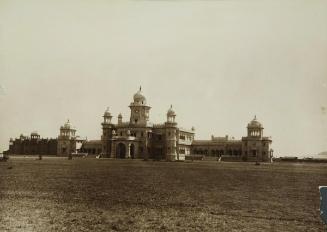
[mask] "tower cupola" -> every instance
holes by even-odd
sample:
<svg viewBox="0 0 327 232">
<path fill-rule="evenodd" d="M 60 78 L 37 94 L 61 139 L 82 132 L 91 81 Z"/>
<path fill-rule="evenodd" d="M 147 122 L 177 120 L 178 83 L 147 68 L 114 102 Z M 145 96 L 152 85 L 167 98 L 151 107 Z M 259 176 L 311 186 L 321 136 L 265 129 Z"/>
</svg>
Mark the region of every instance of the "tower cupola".
<svg viewBox="0 0 327 232">
<path fill-rule="evenodd" d="M 261 138 L 263 135 L 263 129 L 264 129 L 261 123 L 257 120 L 256 115 L 252 121 L 248 123 L 247 127 L 248 133 L 248 137 L 257 137 Z"/>
<path fill-rule="evenodd" d="M 104 120 L 104 122 L 102 123 L 106 124 L 110 124 L 112 119 L 112 116 L 109 110 L 109 107 L 107 107 L 106 111 L 105 111 L 103 116 Z"/>
<path fill-rule="evenodd" d="M 66 123 L 62 126 L 60 128 L 60 136 L 66 137 L 69 138 L 73 138 L 75 137 L 75 133 L 76 131 L 75 127 L 72 126 L 69 119 L 68 119 Z"/>
<path fill-rule="evenodd" d="M 122 115 L 123 114 L 119 113 L 118 118 L 118 124 L 122 124 Z"/>
</svg>

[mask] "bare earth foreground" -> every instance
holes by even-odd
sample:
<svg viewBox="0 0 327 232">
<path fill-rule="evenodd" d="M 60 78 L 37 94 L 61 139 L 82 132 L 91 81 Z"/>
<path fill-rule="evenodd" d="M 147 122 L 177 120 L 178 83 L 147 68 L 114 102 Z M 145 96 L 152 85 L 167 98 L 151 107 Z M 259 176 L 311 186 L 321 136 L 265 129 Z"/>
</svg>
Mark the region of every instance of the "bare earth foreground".
<svg viewBox="0 0 327 232">
<path fill-rule="evenodd" d="M 8 162 L 0 163 L 0 231 L 165 231 L 322 231 L 326 229 L 319 216 L 319 185 L 327 185 L 327 164 L 263 164 L 257 167 L 252 163 L 185 162 L 161 162 L 133 160 L 118 160 L 81 158 L 70 161 L 62 158 L 45 158 L 39 161 L 34 158 L 12 158 Z"/>
</svg>

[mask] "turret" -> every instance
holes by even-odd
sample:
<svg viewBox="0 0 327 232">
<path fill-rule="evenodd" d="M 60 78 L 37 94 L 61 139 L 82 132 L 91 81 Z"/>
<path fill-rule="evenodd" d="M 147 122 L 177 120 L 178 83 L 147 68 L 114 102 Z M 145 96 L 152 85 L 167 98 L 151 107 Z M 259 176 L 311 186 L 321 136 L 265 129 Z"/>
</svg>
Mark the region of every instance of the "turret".
<svg viewBox="0 0 327 232">
<path fill-rule="evenodd" d="M 167 112 L 167 122 L 170 123 L 175 123 L 175 120 L 176 114 L 172 108 L 172 104 Z"/>
<path fill-rule="evenodd" d="M 104 119 L 103 124 L 110 124 L 112 119 L 112 116 L 110 112 L 109 113 L 109 108 L 108 106 L 103 116 Z"/>
<path fill-rule="evenodd" d="M 122 124 L 122 116 L 121 112 L 118 116 L 118 123 L 119 125 Z"/>
<path fill-rule="evenodd" d="M 69 118 L 66 123 L 62 126 L 60 128 L 60 133 L 58 137 L 57 152 L 58 155 L 71 155 L 71 154 L 76 152 L 76 135 L 75 137 L 76 130 L 71 124 L 69 120 Z"/>
<path fill-rule="evenodd" d="M 165 124 L 166 131 L 165 135 L 166 141 L 166 160 L 171 161 L 173 161 L 177 159 L 177 124 L 175 121 L 176 114 L 172 108 L 172 105 L 171 105 L 167 112 L 167 121 Z"/>
<path fill-rule="evenodd" d="M 103 117 L 104 119 L 102 125 L 102 134 L 101 138 L 102 144 L 102 154 L 106 157 L 110 157 L 111 151 L 111 143 L 113 126 L 112 121 L 112 116 L 109 110 L 109 108 L 108 106 L 106 110 L 104 113 Z"/>
</svg>

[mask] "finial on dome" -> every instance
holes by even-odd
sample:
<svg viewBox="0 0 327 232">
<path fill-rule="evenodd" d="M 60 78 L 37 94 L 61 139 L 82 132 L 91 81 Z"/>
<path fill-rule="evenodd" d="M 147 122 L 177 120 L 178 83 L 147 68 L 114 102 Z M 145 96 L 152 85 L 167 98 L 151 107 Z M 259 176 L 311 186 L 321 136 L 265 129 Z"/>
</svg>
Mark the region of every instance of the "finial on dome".
<svg viewBox="0 0 327 232">
<path fill-rule="evenodd" d="M 257 120 L 256 115 L 254 116 L 254 120 Z"/>
<path fill-rule="evenodd" d="M 141 87 L 140 85 L 139 91 L 141 91 Z"/>
<path fill-rule="evenodd" d="M 172 108 L 172 103 L 170 106 L 171 110 Z"/>
<path fill-rule="evenodd" d="M 106 111 L 109 112 L 109 107 L 108 108 L 107 106 Z"/>
</svg>

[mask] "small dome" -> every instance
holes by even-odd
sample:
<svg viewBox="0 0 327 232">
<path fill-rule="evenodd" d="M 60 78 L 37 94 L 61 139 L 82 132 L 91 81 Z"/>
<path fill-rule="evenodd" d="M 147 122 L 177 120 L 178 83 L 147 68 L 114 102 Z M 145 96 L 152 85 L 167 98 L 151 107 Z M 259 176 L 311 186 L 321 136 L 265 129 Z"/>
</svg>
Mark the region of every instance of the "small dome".
<svg viewBox="0 0 327 232">
<path fill-rule="evenodd" d="M 111 115 L 109 111 L 109 107 L 107 107 L 106 112 L 105 110 L 104 116 L 109 117 L 111 117 Z"/>
<path fill-rule="evenodd" d="M 248 127 L 255 128 L 262 128 L 262 124 L 258 121 L 257 120 L 256 115 L 253 120 L 248 124 Z"/>
<path fill-rule="evenodd" d="M 172 104 L 167 112 L 167 116 L 176 116 L 176 114 L 174 110 L 172 108 Z"/>
<path fill-rule="evenodd" d="M 146 101 L 145 95 L 144 97 L 143 93 L 142 95 L 141 86 L 137 93 L 135 93 L 133 98 L 134 100 L 134 102 L 139 102 L 139 103 L 143 102 L 144 105 Z"/>
<path fill-rule="evenodd" d="M 122 118 L 122 114 L 120 113 L 119 112 L 118 118 Z"/>
</svg>

